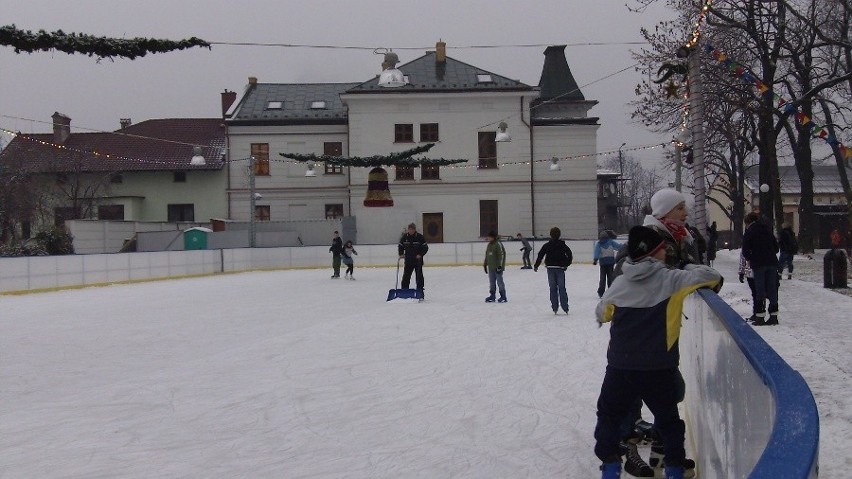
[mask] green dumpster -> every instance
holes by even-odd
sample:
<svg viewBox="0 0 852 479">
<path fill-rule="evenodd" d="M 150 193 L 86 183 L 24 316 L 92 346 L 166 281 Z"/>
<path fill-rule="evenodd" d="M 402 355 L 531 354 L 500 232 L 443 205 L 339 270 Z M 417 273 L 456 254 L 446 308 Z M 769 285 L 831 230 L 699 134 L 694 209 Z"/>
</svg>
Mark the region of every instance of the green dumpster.
<svg viewBox="0 0 852 479">
<path fill-rule="evenodd" d="M 213 231 L 208 228 L 198 227 L 195 227 L 184 230 L 184 250 L 206 250 L 208 243 L 208 234 Z"/>
</svg>

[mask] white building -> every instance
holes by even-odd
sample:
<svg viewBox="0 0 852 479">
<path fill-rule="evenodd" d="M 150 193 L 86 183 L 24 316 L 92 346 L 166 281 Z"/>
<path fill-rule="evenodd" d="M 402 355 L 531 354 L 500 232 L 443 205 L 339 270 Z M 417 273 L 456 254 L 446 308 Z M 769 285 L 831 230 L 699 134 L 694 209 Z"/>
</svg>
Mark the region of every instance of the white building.
<svg viewBox="0 0 852 479">
<path fill-rule="evenodd" d="M 593 239 L 597 237 L 596 137 L 599 119 L 587 115 L 597 101 L 584 100 L 565 59 L 564 46 L 547 47 L 539 87 L 533 87 L 445 56 L 445 44 L 438 42 L 435 50 L 398 67 L 406 78 L 405 86 L 381 87 L 377 77 L 361 83 L 309 84 L 264 84 L 251 77 L 243 97 L 229 109 L 227 117 L 229 149 L 228 198 L 230 219 L 247 219 L 250 210 L 248 157 L 255 157 L 256 219 L 293 220 L 353 215 L 359 243 L 394 243 L 408 223 L 415 222 L 430 242 L 472 241 L 495 229 L 499 234 L 547 236 L 550 227 L 559 226 L 565 239 Z M 305 178 L 306 166 L 280 157 L 281 152 L 325 154 L 364 157 L 403 151 L 429 142 L 436 145 L 422 157 L 468 159 L 466 164 L 448 167 L 388 168 L 389 188 L 395 204 L 391 207 L 366 207 L 363 203 L 368 187 L 368 168 L 317 165 L 317 177 Z M 506 122 L 512 142 L 495 142 L 499 123 Z"/>
</svg>

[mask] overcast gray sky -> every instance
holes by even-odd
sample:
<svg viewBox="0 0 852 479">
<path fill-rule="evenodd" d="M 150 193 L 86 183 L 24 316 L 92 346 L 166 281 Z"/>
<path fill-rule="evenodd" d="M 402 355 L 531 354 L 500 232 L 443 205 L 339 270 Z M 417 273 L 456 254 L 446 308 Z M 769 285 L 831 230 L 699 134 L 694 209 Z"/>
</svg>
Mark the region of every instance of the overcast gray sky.
<svg viewBox="0 0 852 479">
<path fill-rule="evenodd" d="M 602 119 L 597 143 L 600 151 L 661 142 L 666 138 L 649 132 L 631 120 L 629 102 L 640 77 L 632 68 L 620 74 L 611 75 L 634 64 L 629 52 L 641 47 L 624 43 L 641 41 L 639 30 L 671 15 L 661 4 L 638 15 L 625 8 L 632 0 L 426 0 L 299 1 L 283 0 L 105 0 L 45 1 L 0 0 L 1 24 L 15 24 L 20 29 L 74 32 L 113 37 L 152 37 L 176 40 L 196 36 L 211 42 L 243 42 L 395 48 L 403 64 L 419 56 L 441 38 L 447 43 L 449 57 L 537 86 L 542 67 L 544 47 L 480 49 L 456 47 L 478 45 L 569 44 L 565 54 L 585 98 L 601 102 L 590 113 Z M 17 54 L 9 47 L 0 47 L 0 127 L 27 132 L 49 132 L 51 114 L 56 110 L 72 117 L 72 132 L 119 129 L 119 118 L 131 118 L 135 123 L 149 118 L 208 117 L 220 115 L 219 93 L 227 89 L 241 93 L 251 75 L 263 82 L 364 82 L 380 72 L 381 57 L 368 50 L 215 45 L 212 50 L 198 48 L 131 59 L 102 60 L 57 52 Z M 663 155 L 660 149 L 629 153 L 647 164 Z M 615 43 L 603 46 L 571 46 L 585 43 Z M 425 47 L 412 51 L 405 47 Z"/>
</svg>

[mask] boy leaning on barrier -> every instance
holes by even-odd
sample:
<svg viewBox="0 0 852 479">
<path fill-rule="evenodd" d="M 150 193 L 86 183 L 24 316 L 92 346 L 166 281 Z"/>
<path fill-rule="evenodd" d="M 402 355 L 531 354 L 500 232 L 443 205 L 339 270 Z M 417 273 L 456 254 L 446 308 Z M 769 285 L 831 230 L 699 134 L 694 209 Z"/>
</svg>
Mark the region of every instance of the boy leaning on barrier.
<svg viewBox="0 0 852 479">
<path fill-rule="evenodd" d="M 628 259 L 623 266 L 623 272 L 605 293 L 596 309 L 598 323 L 611 322 L 606 371 L 597 405 L 597 414 L 595 455 L 602 461 L 602 479 L 619 478 L 621 473 L 619 442 L 622 438 L 621 425 L 632 405 L 641 398 L 654 415 L 655 425 L 665 445 L 665 478 L 683 479 L 685 455 L 684 444 L 685 426 L 679 415 L 677 405 L 682 399 L 682 377 L 679 371 L 679 339 L 683 301 L 687 295 L 702 287 L 721 288 L 722 275 L 708 265 L 688 264 L 681 270 L 666 267 L 666 242 L 659 233 L 648 227 L 637 226 L 630 229 L 627 246 Z"/>
</svg>

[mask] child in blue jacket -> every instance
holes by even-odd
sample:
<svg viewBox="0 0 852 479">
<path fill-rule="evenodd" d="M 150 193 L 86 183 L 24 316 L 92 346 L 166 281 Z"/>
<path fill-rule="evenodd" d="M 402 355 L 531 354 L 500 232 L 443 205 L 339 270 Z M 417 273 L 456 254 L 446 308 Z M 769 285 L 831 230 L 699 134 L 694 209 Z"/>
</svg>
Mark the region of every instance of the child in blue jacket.
<svg viewBox="0 0 852 479">
<path fill-rule="evenodd" d="M 614 270 L 616 262 L 616 257 L 619 251 L 623 247 L 621 243 L 615 241 L 616 234 L 610 230 L 600 232 L 599 239 L 594 245 L 593 258 L 593 264 L 598 264 L 600 268 L 600 275 L 599 284 L 597 292 L 599 297 L 602 297 L 606 289 L 611 285 L 614 278 Z"/>
</svg>

